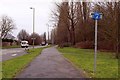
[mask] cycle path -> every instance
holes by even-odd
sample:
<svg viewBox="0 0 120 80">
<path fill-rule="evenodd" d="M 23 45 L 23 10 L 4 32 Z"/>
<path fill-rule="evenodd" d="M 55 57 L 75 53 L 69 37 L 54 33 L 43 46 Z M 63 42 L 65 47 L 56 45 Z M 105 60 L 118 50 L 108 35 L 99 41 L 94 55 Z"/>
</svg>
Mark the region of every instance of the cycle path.
<svg viewBox="0 0 120 80">
<path fill-rule="evenodd" d="M 81 71 L 77 69 L 67 60 L 61 55 L 55 47 L 49 47 L 51 48 L 47 48 L 43 50 L 41 54 L 34 59 L 20 74 L 15 77 L 18 78 L 84 78 L 84 76 L 82 72 L 83 71 Z"/>
</svg>

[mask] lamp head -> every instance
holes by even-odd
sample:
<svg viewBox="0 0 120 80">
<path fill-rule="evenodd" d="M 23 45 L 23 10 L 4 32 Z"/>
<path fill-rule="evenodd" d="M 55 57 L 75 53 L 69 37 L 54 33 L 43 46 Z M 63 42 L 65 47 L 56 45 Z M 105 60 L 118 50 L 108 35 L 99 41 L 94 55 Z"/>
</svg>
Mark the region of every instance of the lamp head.
<svg viewBox="0 0 120 80">
<path fill-rule="evenodd" d="M 33 9 L 31 6 L 30 9 Z"/>
</svg>

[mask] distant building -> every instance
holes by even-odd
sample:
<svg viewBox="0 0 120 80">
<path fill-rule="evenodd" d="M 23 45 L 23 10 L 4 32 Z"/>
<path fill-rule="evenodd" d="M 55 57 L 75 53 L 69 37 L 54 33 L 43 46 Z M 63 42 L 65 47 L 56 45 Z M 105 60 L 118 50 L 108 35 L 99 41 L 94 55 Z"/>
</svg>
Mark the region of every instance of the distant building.
<svg viewBox="0 0 120 80">
<path fill-rule="evenodd" d="M 2 46 L 6 46 L 17 45 L 18 43 L 15 37 L 11 34 L 7 34 L 3 40 L 2 38 Z"/>
<path fill-rule="evenodd" d="M 15 37 L 13 35 L 8 33 L 5 37 L 4 39 L 10 39 L 15 40 Z"/>
</svg>

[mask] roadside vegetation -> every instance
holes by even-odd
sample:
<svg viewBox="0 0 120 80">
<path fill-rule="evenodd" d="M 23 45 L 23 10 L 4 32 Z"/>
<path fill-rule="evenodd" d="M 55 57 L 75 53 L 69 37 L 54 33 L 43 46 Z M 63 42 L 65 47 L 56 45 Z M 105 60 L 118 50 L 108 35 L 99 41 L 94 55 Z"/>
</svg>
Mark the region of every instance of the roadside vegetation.
<svg viewBox="0 0 120 80">
<path fill-rule="evenodd" d="M 43 41 L 46 45 L 47 42 L 46 37 L 46 32 L 43 33 L 45 34 L 41 34 L 41 35 L 35 32 L 36 33 L 32 34 L 34 33 L 30 34 L 25 30 L 23 29 L 18 33 L 17 37 L 19 42 L 20 41 L 25 41 L 23 40 L 28 41 L 29 45 L 32 45 L 33 43 L 33 38 L 32 40 L 33 36 L 35 38 L 34 43 L 34 45 L 38 45 L 42 44 Z"/>
<path fill-rule="evenodd" d="M 23 69 L 37 56 L 38 56 L 45 47 L 43 48 L 39 48 L 31 49 L 27 52 L 29 53 L 22 56 L 11 59 L 6 61 L 2 62 L 2 68 L 3 66 L 2 70 L 3 70 L 2 78 L 13 78 L 14 77 Z"/>
<path fill-rule="evenodd" d="M 0 80 L 2 79 L 2 62 L 0 62 Z"/>
<path fill-rule="evenodd" d="M 98 21 L 98 49 L 101 50 L 113 51 L 117 54 L 113 56 L 115 56 L 118 60 L 119 55 L 118 53 L 120 49 L 119 30 L 119 28 L 120 22 L 118 17 L 120 17 L 120 1 L 118 2 L 83 2 L 85 1 L 77 2 L 72 1 L 74 2 L 68 0 L 67 2 L 63 2 L 56 4 L 56 9 L 51 12 L 53 12 L 53 16 L 51 16 L 52 20 L 50 18 L 50 21 L 53 21 L 53 24 L 55 28 L 52 31 L 52 35 L 54 39 L 54 43 L 59 45 L 60 47 L 69 46 L 74 46 L 78 48 L 91 49 L 95 48 L 94 47 L 94 43 L 95 37 L 94 38 L 95 30 L 95 23 L 93 19 L 91 17 L 91 13 L 93 12 L 97 12 L 102 13 L 102 19 Z"/>
<path fill-rule="evenodd" d="M 2 49 L 6 49 L 13 48 L 20 48 L 22 46 L 18 45 L 13 45 L 11 46 L 6 46 L 2 47 Z"/>
<path fill-rule="evenodd" d="M 58 48 L 58 49 L 62 54 L 62 55 L 72 62 L 72 63 L 76 65 L 76 67 L 83 69 L 89 77 L 102 78 L 118 78 L 118 58 L 117 60 L 114 56 L 113 58 L 113 53 L 107 52 L 102 52 L 98 51 L 97 58 L 97 70 L 96 75 L 93 74 L 94 62 L 94 50 L 88 49 L 82 49 L 67 47 L 63 48 Z"/>
</svg>

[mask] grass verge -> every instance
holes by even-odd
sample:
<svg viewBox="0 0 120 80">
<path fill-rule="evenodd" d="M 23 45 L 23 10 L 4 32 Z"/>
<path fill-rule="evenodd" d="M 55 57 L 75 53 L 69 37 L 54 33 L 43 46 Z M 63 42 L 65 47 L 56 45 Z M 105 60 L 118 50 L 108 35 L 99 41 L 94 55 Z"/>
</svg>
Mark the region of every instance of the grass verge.
<svg viewBox="0 0 120 80">
<path fill-rule="evenodd" d="M 22 56 L 11 59 L 6 61 L 2 62 L 2 69 L 3 73 L 2 74 L 2 78 L 12 78 L 16 76 L 17 74 L 18 73 L 28 65 L 35 57 L 39 55 L 44 48 L 34 48 L 36 49 L 31 49 L 27 52 L 30 54 L 26 54 Z"/>
<path fill-rule="evenodd" d="M 0 80 L 2 79 L 2 62 L 0 62 Z"/>
<path fill-rule="evenodd" d="M 6 49 L 13 48 L 20 48 L 22 46 L 18 45 L 14 45 L 12 46 L 6 46 L 2 47 L 2 49 Z"/>
<path fill-rule="evenodd" d="M 118 59 L 116 59 L 113 57 L 113 53 L 107 52 L 99 52 L 98 50 L 97 59 L 97 70 L 95 75 L 93 74 L 94 62 L 94 51 L 89 49 L 80 49 L 68 47 L 64 48 L 58 48 L 58 49 L 62 54 L 62 55 L 68 59 L 79 68 L 83 69 L 89 77 L 102 78 L 118 78 Z"/>
</svg>

